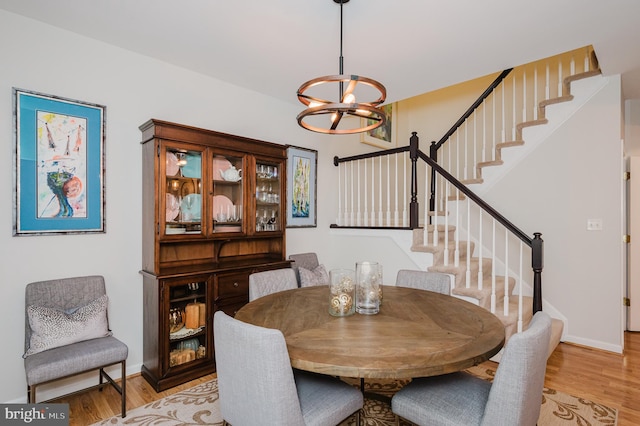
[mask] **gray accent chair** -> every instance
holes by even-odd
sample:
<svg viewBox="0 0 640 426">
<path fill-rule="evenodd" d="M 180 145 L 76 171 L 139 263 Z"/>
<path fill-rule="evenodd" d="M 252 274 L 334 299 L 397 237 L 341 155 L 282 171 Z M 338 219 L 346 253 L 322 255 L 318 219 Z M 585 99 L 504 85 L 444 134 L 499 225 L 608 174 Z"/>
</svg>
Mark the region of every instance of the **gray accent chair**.
<svg viewBox="0 0 640 426">
<path fill-rule="evenodd" d="M 528 329 L 523 332 L 515 334 L 509 339 L 492 383 L 464 372 L 460 372 L 439 376 L 415 379 L 392 397 L 392 412 L 418 425 L 458 425 L 462 426 L 481 425 L 506 425 L 531 426 L 536 425 L 540 412 L 551 326 L 551 319 L 549 315 L 540 311 L 535 314 Z"/>
<path fill-rule="evenodd" d="M 126 417 L 126 361 L 128 354 L 128 346 L 112 336 L 86 340 L 42 351 L 25 357 L 24 362 L 28 392 L 27 399 L 28 403 L 36 403 L 36 386 L 94 370 L 99 370 L 99 383 L 87 389 L 102 388 L 106 385 L 102 380 L 106 379 L 121 395 L 121 407 L 122 417 Z M 66 312 L 72 311 L 76 308 L 84 306 L 106 294 L 104 279 L 102 276 L 85 276 L 28 283 L 25 290 L 25 355 L 30 348 L 32 330 L 26 308 L 31 305 L 40 306 Z M 103 369 L 117 364 L 121 365 L 121 383 L 119 386 Z"/>
<path fill-rule="evenodd" d="M 281 269 L 271 270 L 254 273 L 249 276 L 249 301 L 280 291 L 291 289 L 298 288 L 298 284 L 295 272 L 290 268 L 285 268 Z"/>
<path fill-rule="evenodd" d="M 214 314 L 214 339 L 220 408 L 225 424 L 248 426 L 276 425 L 299 426 L 321 425 L 334 426 L 356 412 L 359 425 L 359 411 L 363 406 L 363 396 L 359 390 L 333 377 L 292 369 L 284 337 L 280 330 L 261 327 L 242 322 L 219 311 Z"/>
<path fill-rule="evenodd" d="M 396 286 L 406 287 L 431 291 L 449 295 L 451 292 L 451 278 L 448 274 L 418 270 L 404 270 L 399 270 L 396 279 Z"/>
<path fill-rule="evenodd" d="M 319 266 L 319 261 L 316 253 L 314 252 L 305 253 L 293 254 L 289 256 L 289 259 L 293 261 L 291 266 L 295 272 L 299 288 L 301 285 L 301 281 L 298 268 L 301 267 L 312 271 Z"/>
</svg>

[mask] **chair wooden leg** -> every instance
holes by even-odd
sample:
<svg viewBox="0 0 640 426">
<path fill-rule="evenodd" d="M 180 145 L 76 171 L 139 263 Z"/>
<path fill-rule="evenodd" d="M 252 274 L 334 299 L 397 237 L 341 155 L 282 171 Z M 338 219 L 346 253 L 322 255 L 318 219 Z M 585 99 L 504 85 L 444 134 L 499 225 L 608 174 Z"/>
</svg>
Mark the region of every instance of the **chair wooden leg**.
<svg viewBox="0 0 640 426">
<path fill-rule="evenodd" d="M 28 386 L 27 399 L 27 403 L 35 403 L 36 401 L 36 385 L 30 385 L 32 386 Z"/>
<path fill-rule="evenodd" d="M 121 388 L 122 418 L 126 418 L 126 360 L 123 360 L 121 364 Z"/>
</svg>

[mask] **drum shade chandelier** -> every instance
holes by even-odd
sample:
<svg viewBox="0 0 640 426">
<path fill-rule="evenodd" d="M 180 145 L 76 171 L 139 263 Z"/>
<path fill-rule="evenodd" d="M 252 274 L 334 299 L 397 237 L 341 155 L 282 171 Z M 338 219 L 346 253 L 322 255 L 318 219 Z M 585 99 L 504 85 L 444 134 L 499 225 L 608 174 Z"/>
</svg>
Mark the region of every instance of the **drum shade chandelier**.
<svg viewBox="0 0 640 426">
<path fill-rule="evenodd" d="M 339 75 L 332 75 L 315 78 L 302 84 L 296 93 L 299 101 L 308 107 L 297 116 L 298 124 L 305 129 L 316 132 L 328 134 L 351 134 L 369 131 L 384 125 L 387 119 L 386 114 L 378 106 L 386 100 L 386 89 L 382 84 L 372 79 L 356 75 L 343 75 L 343 64 L 342 42 L 343 18 L 343 5 L 350 0 L 332 0 L 340 5 L 340 40 Z M 311 95 L 310 92 L 319 92 L 328 86 L 334 86 L 337 82 L 338 96 L 339 102 L 327 100 L 317 95 Z M 358 96 L 365 94 L 372 97 L 379 96 L 373 101 L 357 102 L 356 97 L 356 89 L 358 89 Z M 338 127 L 345 117 L 354 117 L 358 120 L 347 120 L 342 127 Z M 355 127 L 348 125 L 355 121 Z"/>
</svg>

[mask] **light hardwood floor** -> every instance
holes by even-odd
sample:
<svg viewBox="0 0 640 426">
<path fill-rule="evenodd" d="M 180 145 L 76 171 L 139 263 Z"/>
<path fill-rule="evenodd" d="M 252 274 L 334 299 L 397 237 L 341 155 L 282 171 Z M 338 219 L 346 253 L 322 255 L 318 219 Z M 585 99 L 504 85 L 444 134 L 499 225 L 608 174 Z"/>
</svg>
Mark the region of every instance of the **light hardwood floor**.
<svg viewBox="0 0 640 426">
<path fill-rule="evenodd" d="M 545 385 L 553 389 L 592 400 L 618 409 L 619 416 L 618 426 L 640 425 L 640 333 L 626 332 L 625 337 L 625 353 L 622 355 L 561 343 L 548 360 Z M 70 425 L 85 426 L 120 413 L 120 395 L 109 385 L 101 392 L 94 390 L 55 402 L 66 402 L 70 404 Z M 127 406 L 129 410 L 215 377 L 210 375 L 157 394 L 150 385 L 138 374 L 129 378 L 127 382 Z"/>
</svg>

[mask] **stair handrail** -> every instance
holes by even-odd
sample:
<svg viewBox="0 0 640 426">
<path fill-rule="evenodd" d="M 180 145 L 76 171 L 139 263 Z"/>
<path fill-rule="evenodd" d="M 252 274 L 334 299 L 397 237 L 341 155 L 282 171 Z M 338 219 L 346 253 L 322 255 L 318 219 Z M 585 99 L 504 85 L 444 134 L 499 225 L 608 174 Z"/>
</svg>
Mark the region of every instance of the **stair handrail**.
<svg viewBox="0 0 640 426">
<path fill-rule="evenodd" d="M 533 239 L 485 201 L 431 158 L 419 149 L 419 138 L 414 130 L 411 137 L 409 146 L 395 148 L 341 158 L 334 156 L 333 163 L 336 167 L 341 163 L 379 157 L 398 153 L 409 152 L 411 161 L 411 198 L 409 212 L 410 224 L 409 229 L 419 228 L 419 205 L 417 199 L 418 188 L 417 169 L 417 160 L 421 159 L 432 168 L 432 174 L 437 173 L 450 183 L 503 226 L 532 250 L 532 269 L 534 274 L 533 291 L 533 313 L 542 310 L 542 283 L 541 276 L 543 268 L 543 241 L 540 232 L 534 232 Z M 331 228 L 342 228 L 334 224 Z"/>
<path fill-rule="evenodd" d="M 432 142 L 432 146 L 436 145 L 435 148 L 429 148 L 436 151 L 441 147 L 474 112 L 482 103 L 500 84 L 511 72 L 514 68 L 510 68 L 502 71 L 496 78 L 478 98 L 453 125 L 438 142 Z"/>
</svg>

